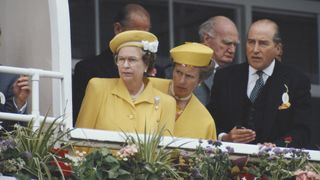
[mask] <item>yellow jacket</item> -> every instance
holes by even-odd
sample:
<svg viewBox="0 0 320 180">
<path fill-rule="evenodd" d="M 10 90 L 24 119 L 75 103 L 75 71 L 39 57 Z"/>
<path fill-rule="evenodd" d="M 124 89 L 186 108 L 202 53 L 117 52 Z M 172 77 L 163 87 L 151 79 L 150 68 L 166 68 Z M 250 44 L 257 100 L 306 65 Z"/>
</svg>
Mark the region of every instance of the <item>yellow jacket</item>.
<svg viewBox="0 0 320 180">
<path fill-rule="evenodd" d="M 216 129 L 214 121 L 211 115 L 203 105 L 197 98 L 197 97 L 193 95 L 182 113 L 176 121 L 174 131 L 174 136 L 181 137 L 191 138 L 206 139 L 211 139 L 216 140 L 217 138 L 216 133 Z M 169 85 L 171 80 L 160 79 L 156 78 L 150 78 L 151 81 L 154 87 L 165 93 L 169 93 Z"/>
<path fill-rule="evenodd" d="M 89 81 L 77 121 L 76 127 L 83 128 L 89 128 L 105 130 L 131 132 L 135 132 L 144 133 L 144 129 L 146 124 L 147 132 L 151 133 L 159 129 L 163 126 L 172 133 L 174 128 L 176 108 L 175 107 L 175 100 L 170 96 L 165 94 L 154 88 L 147 78 L 144 80 L 146 85 L 144 90 L 134 103 L 132 101 L 128 91 L 123 81 L 120 79 L 93 78 Z M 160 100 L 156 102 L 155 98 L 160 98 Z"/>
</svg>

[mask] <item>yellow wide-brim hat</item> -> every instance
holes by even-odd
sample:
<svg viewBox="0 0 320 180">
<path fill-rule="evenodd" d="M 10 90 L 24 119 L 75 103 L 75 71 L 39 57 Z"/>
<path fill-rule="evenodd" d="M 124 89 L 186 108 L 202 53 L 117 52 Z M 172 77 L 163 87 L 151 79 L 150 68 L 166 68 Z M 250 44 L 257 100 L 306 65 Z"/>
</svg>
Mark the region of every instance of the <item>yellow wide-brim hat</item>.
<svg viewBox="0 0 320 180">
<path fill-rule="evenodd" d="M 173 48 L 170 51 L 171 56 L 174 62 L 181 64 L 183 64 L 200 67 L 207 66 L 210 64 L 214 52 L 212 49 L 205 45 L 198 43 L 192 42 L 188 42 L 184 44 Z"/>
<path fill-rule="evenodd" d="M 145 31 L 133 30 L 129 30 L 131 31 L 125 31 L 118 34 L 110 41 L 109 46 L 113 54 L 117 53 L 123 47 L 132 46 L 136 47 L 140 47 L 145 50 L 153 53 L 157 52 L 158 45 L 158 41 L 157 37 L 153 34 L 149 32 Z"/>
</svg>

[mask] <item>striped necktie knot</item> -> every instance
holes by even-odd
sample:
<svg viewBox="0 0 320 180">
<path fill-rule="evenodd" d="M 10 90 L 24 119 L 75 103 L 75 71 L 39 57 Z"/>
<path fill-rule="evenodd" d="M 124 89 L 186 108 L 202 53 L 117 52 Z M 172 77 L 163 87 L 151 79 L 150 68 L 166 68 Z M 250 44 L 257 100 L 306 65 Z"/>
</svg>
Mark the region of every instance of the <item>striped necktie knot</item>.
<svg viewBox="0 0 320 180">
<path fill-rule="evenodd" d="M 263 71 L 257 71 L 256 73 L 259 77 L 256 81 L 255 85 L 250 95 L 249 99 L 250 99 L 253 104 L 260 93 L 261 90 L 264 85 L 263 76 Z"/>
</svg>

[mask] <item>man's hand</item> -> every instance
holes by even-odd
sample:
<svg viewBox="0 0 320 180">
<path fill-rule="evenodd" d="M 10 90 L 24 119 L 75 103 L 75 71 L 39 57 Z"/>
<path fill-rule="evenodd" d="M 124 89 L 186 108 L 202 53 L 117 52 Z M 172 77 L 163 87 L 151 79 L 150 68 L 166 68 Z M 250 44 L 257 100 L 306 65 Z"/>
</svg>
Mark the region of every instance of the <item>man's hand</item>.
<svg viewBox="0 0 320 180">
<path fill-rule="evenodd" d="M 239 143 L 248 143 L 254 140 L 255 140 L 256 135 L 255 131 L 251 130 L 252 129 L 248 129 L 241 127 L 243 128 L 238 128 L 234 127 L 230 132 L 222 137 L 222 141 L 234 142 Z"/>
<path fill-rule="evenodd" d="M 29 77 L 25 76 L 20 76 L 15 82 L 13 85 L 13 91 L 15 99 L 15 102 L 19 110 L 26 102 L 28 97 L 29 97 L 31 90 L 29 86 Z"/>
<path fill-rule="evenodd" d="M 272 148 L 276 147 L 276 144 L 270 143 L 271 142 L 266 142 L 262 144 L 260 143 L 258 143 L 259 146 L 263 146 Z"/>
</svg>

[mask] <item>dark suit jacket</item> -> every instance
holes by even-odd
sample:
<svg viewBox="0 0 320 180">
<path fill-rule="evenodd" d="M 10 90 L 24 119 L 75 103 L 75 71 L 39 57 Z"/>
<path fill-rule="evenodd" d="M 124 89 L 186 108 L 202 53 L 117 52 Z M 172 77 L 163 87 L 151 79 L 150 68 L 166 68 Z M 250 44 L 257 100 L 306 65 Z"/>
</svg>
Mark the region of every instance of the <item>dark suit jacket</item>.
<svg viewBox="0 0 320 180">
<path fill-rule="evenodd" d="M 4 95 L 6 100 L 4 105 L 0 103 L 0 112 L 18 113 L 18 110 L 15 106 L 13 102 L 13 96 L 14 98 L 13 89 L 13 84 L 19 76 L 17 75 L 10 74 L 4 73 L 0 73 L 0 93 L 1 91 Z M 6 131 L 10 131 L 14 129 L 13 128 L 14 124 L 19 124 L 25 126 L 28 124 L 26 122 L 12 121 L 11 121 L 0 119 L 0 124 Z M 2 131 L 1 130 L 0 133 L 0 137 L 2 133 Z"/>
<path fill-rule="evenodd" d="M 285 146 L 283 138 L 290 135 L 294 140 L 288 145 L 295 147 L 307 147 L 311 134 L 310 126 L 311 122 L 311 106 L 310 83 L 309 79 L 304 75 L 298 71 L 290 67 L 284 65 L 276 61 L 275 67 L 273 73 L 268 79 L 254 104 L 252 104 L 247 96 L 248 70 L 249 65 L 245 63 L 225 68 L 217 72 L 215 75 L 210 104 L 207 106 L 215 120 L 218 133 L 224 132 L 228 132 L 236 125 L 248 127 L 248 107 L 253 107 L 254 111 L 253 116 L 253 128 L 257 135 L 255 143 L 273 142 L 279 146 Z M 282 96 L 286 89 L 284 85 L 288 85 L 291 107 L 280 111 L 279 107 L 282 103 Z"/>
<path fill-rule="evenodd" d="M 105 78 L 115 78 L 119 77 L 118 70 L 118 69 L 115 63 L 114 64 L 113 56 L 112 52 L 108 49 L 104 51 L 100 54 L 100 55 L 88 58 L 81 61 L 76 64 L 73 77 L 73 115 L 74 123 L 77 118 L 81 105 L 83 98 L 85 93 L 86 87 L 90 79 L 94 77 Z"/>
<path fill-rule="evenodd" d="M 17 75 L 10 74 L 4 73 L 0 73 L 0 93 L 1 91 L 4 95 L 6 100 L 4 105 L 0 103 L 0 111 L 2 112 L 6 112 L 17 113 L 18 111 L 16 107 L 14 106 L 13 101 L 13 90 L 12 88 L 14 83 L 18 77 Z"/>
</svg>

